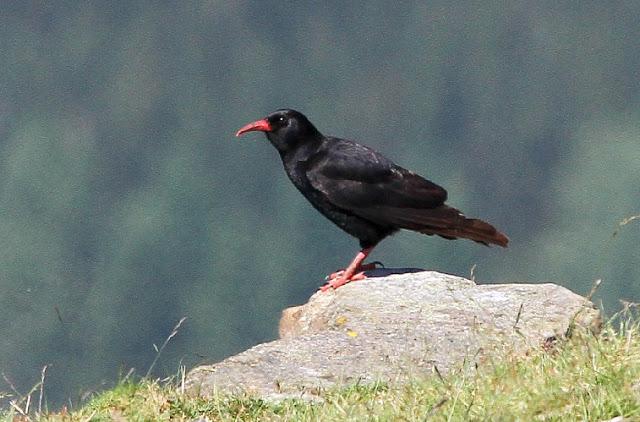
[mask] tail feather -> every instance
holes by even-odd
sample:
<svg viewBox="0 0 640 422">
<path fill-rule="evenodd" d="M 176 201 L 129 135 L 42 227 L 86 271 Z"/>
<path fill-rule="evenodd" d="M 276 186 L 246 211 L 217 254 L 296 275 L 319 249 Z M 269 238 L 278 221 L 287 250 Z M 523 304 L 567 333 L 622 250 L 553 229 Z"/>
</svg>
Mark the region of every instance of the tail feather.
<svg viewBox="0 0 640 422">
<path fill-rule="evenodd" d="M 374 220 L 393 224 L 399 227 L 429 235 L 437 235 L 447 239 L 466 238 L 489 246 L 495 244 L 505 248 L 510 240 L 490 224 L 478 219 L 467 218 L 458 209 L 443 205 L 436 208 L 428 209 L 379 207 L 375 215 L 370 212 L 366 216 Z"/>
<path fill-rule="evenodd" d="M 432 210 L 429 216 L 421 227 L 416 230 L 422 233 L 430 235 L 438 235 L 442 237 L 454 239 L 457 238 L 466 238 L 487 245 L 494 244 L 503 247 L 507 247 L 509 240 L 506 236 L 490 224 L 479 219 L 469 218 L 465 217 L 460 211 L 454 208 L 446 206 L 442 206 Z"/>
</svg>

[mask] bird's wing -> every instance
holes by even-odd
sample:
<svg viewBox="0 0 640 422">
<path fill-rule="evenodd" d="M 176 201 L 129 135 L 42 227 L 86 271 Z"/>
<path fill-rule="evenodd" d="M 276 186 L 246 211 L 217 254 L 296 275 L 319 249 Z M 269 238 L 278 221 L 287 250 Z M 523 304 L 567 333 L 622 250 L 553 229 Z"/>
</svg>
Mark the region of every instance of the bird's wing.
<svg viewBox="0 0 640 422">
<path fill-rule="evenodd" d="M 307 169 L 307 177 L 314 188 L 323 193 L 328 200 L 337 206 L 357 214 L 362 210 L 367 210 L 367 214 L 377 208 L 402 208 L 427 209 L 436 207 L 444 203 L 447 194 L 444 189 L 412 172 L 398 166 L 378 152 L 354 142 L 333 138 L 324 150 L 320 151 L 309 163 Z"/>
<path fill-rule="evenodd" d="M 413 230 L 429 235 L 437 235 L 450 239 L 464 237 L 487 245 L 492 244 L 507 246 L 508 238 L 489 224 L 481 220 L 467 218 L 457 209 L 444 205 L 447 194 L 443 188 L 409 171 L 398 166 L 374 150 L 350 141 L 336 140 L 326 150 L 322 151 L 309 163 L 306 174 L 313 188 L 321 192 L 328 201 L 340 208 L 360 217 L 382 226 Z"/>
</svg>

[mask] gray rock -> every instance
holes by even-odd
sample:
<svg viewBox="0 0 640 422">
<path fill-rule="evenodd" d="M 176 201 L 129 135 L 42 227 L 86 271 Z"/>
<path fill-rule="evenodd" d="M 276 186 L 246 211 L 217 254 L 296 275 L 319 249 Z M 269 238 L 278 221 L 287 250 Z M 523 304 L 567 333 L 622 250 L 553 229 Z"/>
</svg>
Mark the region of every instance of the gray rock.
<svg viewBox="0 0 640 422">
<path fill-rule="evenodd" d="M 320 391 L 341 384 L 380 381 L 399 383 L 410 378 L 433 375 L 436 370 L 443 374 L 464 362 L 481 362 L 508 353 L 522 353 L 533 348 L 546 347 L 565 335 L 571 324 L 597 329 L 600 323 L 598 311 L 584 298 L 554 284 L 520 284 L 478 285 L 467 279 L 435 272 L 426 271 L 363 280 L 349 284 L 334 291 L 314 293 L 307 304 L 285 310 L 280 325 L 281 339 L 259 345 L 216 364 L 197 367 L 188 374 L 186 381 L 187 391 L 193 395 L 210 396 L 216 391 L 249 393 L 270 399 L 279 399 L 288 397 L 317 398 Z"/>
</svg>

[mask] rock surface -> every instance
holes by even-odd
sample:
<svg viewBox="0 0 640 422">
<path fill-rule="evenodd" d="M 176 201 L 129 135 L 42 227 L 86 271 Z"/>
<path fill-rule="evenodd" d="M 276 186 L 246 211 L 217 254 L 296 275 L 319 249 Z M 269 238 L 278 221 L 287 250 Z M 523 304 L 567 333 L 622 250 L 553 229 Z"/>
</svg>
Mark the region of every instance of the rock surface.
<svg viewBox="0 0 640 422">
<path fill-rule="evenodd" d="M 466 361 L 483 362 L 486 358 L 511 353 L 521 353 L 563 336 L 572 323 L 593 329 L 599 328 L 599 312 L 586 299 L 554 284 L 508 284 L 478 285 L 467 279 L 435 272 L 424 271 L 362 280 L 325 293 L 315 293 L 307 304 L 285 310 L 280 325 L 281 339 L 259 345 L 216 364 L 197 367 L 187 375 L 186 389 L 191 395 L 211 396 L 215 391 L 244 392 L 271 399 L 286 397 L 312 398 L 322 390 L 338 384 L 375 381 L 400 382 L 409 378 L 433 374 L 435 366 L 442 374 Z"/>
</svg>

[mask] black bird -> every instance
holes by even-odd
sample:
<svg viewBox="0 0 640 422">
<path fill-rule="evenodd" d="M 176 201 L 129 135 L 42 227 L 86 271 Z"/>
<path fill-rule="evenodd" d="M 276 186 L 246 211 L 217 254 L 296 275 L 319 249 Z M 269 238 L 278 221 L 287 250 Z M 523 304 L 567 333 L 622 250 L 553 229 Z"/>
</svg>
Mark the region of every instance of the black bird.
<svg viewBox="0 0 640 422">
<path fill-rule="evenodd" d="M 364 271 L 375 266 L 362 263 L 377 244 L 386 237 L 401 229 L 413 230 L 428 235 L 437 235 L 447 239 L 465 238 L 487 245 L 494 244 L 504 247 L 508 245 L 508 238 L 483 220 L 467 218 L 458 210 L 444 204 L 447 198 L 446 190 L 414 173 L 397 165 L 373 149 L 350 140 L 322 135 L 302 113 L 288 109 L 281 109 L 270 114 L 265 118 L 246 125 L 236 132 L 236 137 L 251 131 L 265 132 L 267 138 L 280 154 L 286 173 L 296 187 L 318 211 L 345 231 L 359 240 L 362 249 L 346 269 L 332 274 L 327 284 L 321 289 L 337 288 L 351 281 L 365 278 Z"/>
</svg>

